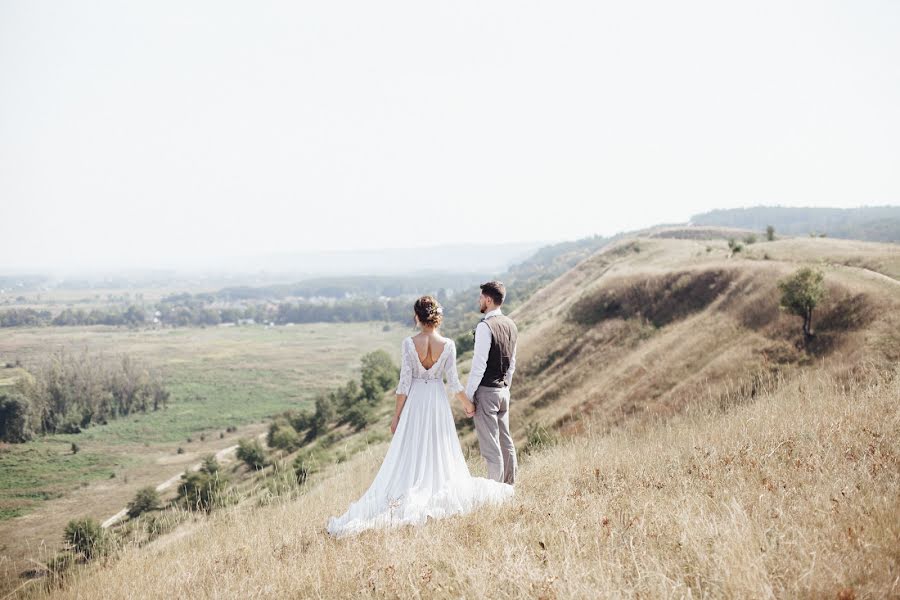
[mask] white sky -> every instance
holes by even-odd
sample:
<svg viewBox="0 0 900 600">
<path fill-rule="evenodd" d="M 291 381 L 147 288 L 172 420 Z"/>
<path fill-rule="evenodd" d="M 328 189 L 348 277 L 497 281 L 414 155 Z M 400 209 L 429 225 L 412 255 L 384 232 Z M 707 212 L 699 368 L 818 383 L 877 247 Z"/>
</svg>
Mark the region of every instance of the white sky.
<svg viewBox="0 0 900 600">
<path fill-rule="evenodd" d="M 836 206 L 898 204 L 900 193 L 900 1 L 609 2 L 447 1 L 374 2 L 84 1 L 0 0 L 0 266 L 127 263 L 151 265 L 161 260 L 326 249 L 423 246 L 443 243 L 572 239 L 679 220 L 709 209 L 760 204 Z"/>
</svg>

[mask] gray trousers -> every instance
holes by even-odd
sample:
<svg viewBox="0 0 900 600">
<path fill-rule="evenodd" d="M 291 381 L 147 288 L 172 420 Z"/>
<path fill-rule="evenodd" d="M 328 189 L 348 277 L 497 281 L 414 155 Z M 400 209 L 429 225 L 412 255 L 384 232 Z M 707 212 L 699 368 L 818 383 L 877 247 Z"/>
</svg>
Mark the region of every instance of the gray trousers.
<svg viewBox="0 0 900 600">
<path fill-rule="evenodd" d="M 509 388 L 496 388 L 479 386 L 474 395 L 475 412 L 474 423 L 479 443 L 480 452 L 487 464 L 488 475 L 491 479 L 514 485 L 517 469 L 516 452 L 510 432 L 508 414 L 510 395 Z"/>
</svg>

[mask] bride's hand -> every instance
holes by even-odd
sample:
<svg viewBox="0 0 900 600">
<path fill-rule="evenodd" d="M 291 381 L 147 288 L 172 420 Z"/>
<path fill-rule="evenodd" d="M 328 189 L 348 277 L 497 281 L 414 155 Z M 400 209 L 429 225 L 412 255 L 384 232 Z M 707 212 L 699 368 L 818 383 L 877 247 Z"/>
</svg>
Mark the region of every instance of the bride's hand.
<svg viewBox="0 0 900 600">
<path fill-rule="evenodd" d="M 474 416 L 475 412 L 475 405 L 471 402 L 463 390 L 457 393 L 457 397 L 461 404 L 466 416 L 470 418 Z"/>
<path fill-rule="evenodd" d="M 392 420 L 390 427 L 390 428 L 392 435 L 395 433 L 398 425 L 399 420 L 399 416 L 395 415 Z"/>
<path fill-rule="evenodd" d="M 464 410 L 467 417 L 473 417 L 476 411 L 475 406 L 472 402 L 467 399 L 463 403 Z"/>
</svg>

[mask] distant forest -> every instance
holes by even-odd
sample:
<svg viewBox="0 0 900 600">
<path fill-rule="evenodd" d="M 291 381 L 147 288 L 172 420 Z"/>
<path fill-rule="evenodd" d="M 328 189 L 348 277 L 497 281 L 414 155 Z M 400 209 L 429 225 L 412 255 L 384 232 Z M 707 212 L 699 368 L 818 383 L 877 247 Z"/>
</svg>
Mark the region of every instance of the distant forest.
<svg viewBox="0 0 900 600">
<path fill-rule="evenodd" d="M 94 308 L 69 308 L 59 311 L 21 307 L 0 311 L 0 327 L 35 326 L 98 325 L 135 327 L 148 326 L 209 326 L 227 323 L 290 323 L 379 321 L 411 323 L 411 303 L 416 296 L 428 293 L 436 295 L 445 308 L 445 332 L 456 337 L 461 352 L 471 344 L 469 332 L 480 316 L 477 311 L 478 283 L 491 278 L 503 280 L 508 288 L 507 309 L 511 309 L 525 300 L 534 292 L 601 248 L 627 234 L 608 237 L 596 236 L 542 247 L 529 258 L 501 273 L 486 275 L 478 273 L 418 275 L 412 277 L 374 276 L 321 277 L 289 284 L 225 287 L 213 292 L 172 294 L 153 304 L 125 296 L 115 304 Z M 852 209 L 761 207 L 716 210 L 691 217 L 691 223 L 700 226 L 721 226 L 764 231 L 770 224 L 778 235 L 809 235 L 900 243 L 900 207 L 867 207 Z"/>
<path fill-rule="evenodd" d="M 213 292 L 172 294 L 155 303 L 126 301 L 116 305 L 93 308 L 68 308 L 58 311 L 21 307 L 0 311 L 0 327 L 102 325 L 131 327 L 154 326 L 211 326 L 226 323 L 290 323 L 379 321 L 412 323 L 412 299 L 421 294 L 434 294 L 445 307 L 445 330 L 457 335 L 474 325 L 480 316 L 477 311 L 478 283 L 496 277 L 506 283 L 508 291 L 507 305 L 511 308 L 523 301 L 535 291 L 614 239 L 595 236 L 571 242 L 565 242 L 540 248 L 533 256 L 502 273 L 491 275 L 463 274 L 439 274 L 408 277 L 337 277 L 312 279 L 291 284 L 227 287 Z"/>
<path fill-rule="evenodd" d="M 101 325 L 135 327 L 154 325 L 175 327 L 182 326 L 207 326 L 228 323 L 273 323 L 277 324 L 296 323 L 329 322 L 399 321 L 410 316 L 409 302 L 398 299 L 360 299 L 319 303 L 306 301 L 273 303 L 265 301 L 256 302 L 244 307 L 215 307 L 205 300 L 184 294 L 174 298 L 166 299 L 148 308 L 133 304 L 125 308 L 115 307 L 96 308 L 88 310 L 67 308 L 57 314 L 45 309 L 17 308 L 0 311 L 0 327 Z"/>
<path fill-rule="evenodd" d="M 724 226 L 764 231 L 769 224 L 780 234 L 793 236 L 822 235 L 829 237 L 879 242 L 889 242 L 900 243 L 900 206 L 864 207 L 851 209 L 771 207 L 760 206 L 749 208 L 716 210 L 693 216 L 690 223 L 700 226 Z"/>
</svg>

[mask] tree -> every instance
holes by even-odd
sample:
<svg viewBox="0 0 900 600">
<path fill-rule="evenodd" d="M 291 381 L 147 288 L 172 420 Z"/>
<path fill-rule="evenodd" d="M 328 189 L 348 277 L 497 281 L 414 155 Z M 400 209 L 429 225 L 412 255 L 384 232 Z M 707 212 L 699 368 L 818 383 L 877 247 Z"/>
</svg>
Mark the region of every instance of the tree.
<svg viewBox="0 0 900 600">
<path fill-rule="evenodd" d="M 805 266 L 799 270 L 792 276 L 777 283 L 782 294 L 780 302 L 781 307 L 791 313 L 801 317 L 803 321 L 802 329 L 805 342 L 813 336 L 811 323 L 813 310 L 825 296 L 824 275 L 821 271 L 815 270 Z"/>
<path fill-rule="evenodd" d="M 306 441 L 311 441 L 324 432 L 327 427 L 335 418 L 335 408 L 332 400 L 327 395 L 321 394 L 316 398 L 315 405 L 315 411 L 308 423 L 308 432 L 306 437 Z"/>
<path fill-rule="evenodd" d="M 466 331 L 455 338 L 456 347 L 459 354 L 464 353 L 474 348 L 474 337 L 471 331 Z"/>
<path fill-rule="evenodd" d="M 146 320 L 146 315 L 143 309 L 134 305 L 130 305 L 123 315 L 123 320 L 128 324 L 132 326 L 143 324 Z"/>
<path fill-rule="evenodd" d="M 378 403 L 385 391 L 393 387 L 399 376 L 399 371 L 393 362 L 389 354 L 383 350 L 379 350 L 367 354 L 362 358 L 361 377 L 361 385 L 363 393 L 368 401 L 373 404 Z"/>
<path fill-rule="evenodd" d="M 769 241 L 774 241 L 775 237 L 775 230 L 774 226 L 770 225 L 769 224 L 766 228 L 766 239 Z"/>
</svg>

